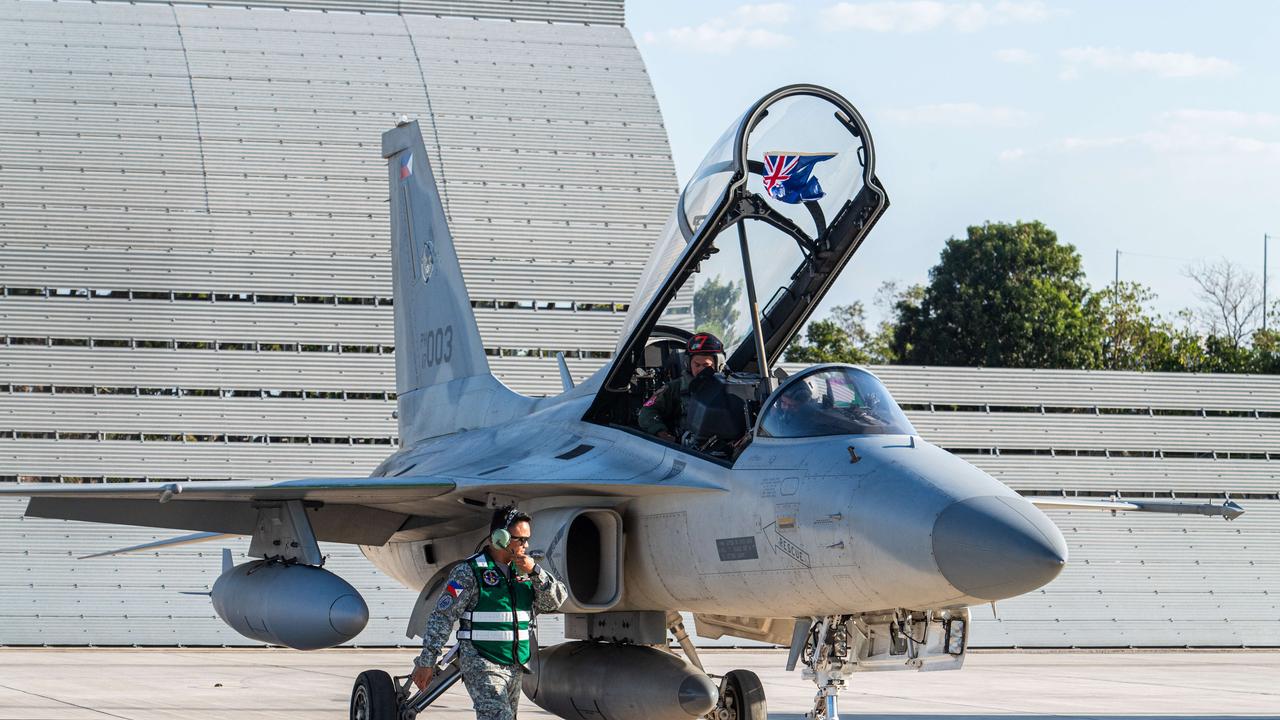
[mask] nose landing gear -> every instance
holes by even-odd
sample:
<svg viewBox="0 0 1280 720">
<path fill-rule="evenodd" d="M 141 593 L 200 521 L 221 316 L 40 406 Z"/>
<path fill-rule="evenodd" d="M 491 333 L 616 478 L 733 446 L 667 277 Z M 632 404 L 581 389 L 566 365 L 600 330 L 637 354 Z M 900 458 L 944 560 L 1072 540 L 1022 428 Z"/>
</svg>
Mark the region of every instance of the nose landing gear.
<svg viewBox="0 0 1280 720">
<path fill-rule="evenodd" d="M 815 682 L 818 686 L 813 709 L 805 716 L 811 720 L 839 720 L 838 697 L 845 685 L 845 665 L 849 660 L 848 616 L 826 616 L 810 630 L 801 658 L 805 665 L 801 677 Z"/>
</svg>

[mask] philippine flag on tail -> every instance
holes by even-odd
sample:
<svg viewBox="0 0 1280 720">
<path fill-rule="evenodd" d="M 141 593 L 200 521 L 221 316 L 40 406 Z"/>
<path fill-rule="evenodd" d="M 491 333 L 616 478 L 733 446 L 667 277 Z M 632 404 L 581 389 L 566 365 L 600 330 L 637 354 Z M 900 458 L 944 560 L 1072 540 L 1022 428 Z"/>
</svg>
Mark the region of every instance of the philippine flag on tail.
<svg viewBox="0 0 1280 720">
<path fill-rule="evenodd" d="M 764 174 L 763 179 L 765 190 L 774 198 L 782 202 L 793 204 L 822 198 L 825 194 L 816 177 L 812 176 L 814 166 L 821 162 L 835 157 L 836 153 L 817 153 L 772 152 L 764 154 Z"/>
<path fill-rule="evenodd" d="M 413 155 L 412 152 L 406 154 L 401 163 L 400 174 L 400 179 L 404 180 L 408 178 L 412 175 L 412 163 Z"/>
</svg>

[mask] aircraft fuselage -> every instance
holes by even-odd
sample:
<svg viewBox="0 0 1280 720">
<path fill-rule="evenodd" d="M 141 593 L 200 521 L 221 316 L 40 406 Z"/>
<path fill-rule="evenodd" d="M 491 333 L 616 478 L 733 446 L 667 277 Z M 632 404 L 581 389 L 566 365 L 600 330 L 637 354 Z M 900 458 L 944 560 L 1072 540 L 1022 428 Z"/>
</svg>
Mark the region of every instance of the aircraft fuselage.
<svg viewBox="0 0 1280 720">
<path fill-rule="evenodd" d="M 1018 595 L 1052 580 L 1066 561 L 1066 545 L 1059 531 L 1038 509 L 986 473 L 914 435 L 869 435 L 788 439 L 757 437 L 730 467 L 633 432 L 572 419 L 586 405 L 584 400 L 572 400 L 504 424 L 433 439 L 393 456 L 380 470 L 391 476 L 406 471 L 495 479 L 528 477 L 530 484 L 603 482 L 659 484 L 678 481 L 722 489 L 657 493 L 626 499 L 568 493 L 564 501 L 537 500 L 536 507 L 600 504 L 622 513 L 625 533 L 624 594 L 614 610 L 679 610 L 735 615 L 788 617 L 850 614 L 888 609 L 960 607 Z M 485 534 L 482 529 L 452 533 L 452 544 L 434 537 L 363 548 L 371 562 L 412 589 L 421 589 L 442 566 L 465 555 Z M 443 550 L 432 565 L 424 562 L 421 546 L 430 541 Z M 591 447 L 579 456 L 561 460 L 565 448 Z M 534 550 L 552 540 L 534 528 Z"/>
</svg>

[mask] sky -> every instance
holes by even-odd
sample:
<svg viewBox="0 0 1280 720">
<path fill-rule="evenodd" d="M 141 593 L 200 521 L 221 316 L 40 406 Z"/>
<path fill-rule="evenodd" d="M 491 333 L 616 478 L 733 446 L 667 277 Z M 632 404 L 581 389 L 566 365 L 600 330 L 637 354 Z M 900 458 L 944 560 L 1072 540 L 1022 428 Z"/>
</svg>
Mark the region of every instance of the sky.
<svg viewBox="0 0 1280 720">
<path fill-rule="evenodd" d="M 667 129 L 679 180 L 687 180 L 717 136 L 752 102 L 775 87 L 798 82 L 822 84 L 849 98 L 867 120 L 875 144 L 878 173 L 892 204 L 815 315 L 821 318 L 831 306 L 862 299 L 869 307 L 881 282 L 924 283 L 946 240 L 981 222 L 1041 221 L 1080 251 L 1089 284 L 1099 289 L 1114 278 L 1117 250 L 1120 280 L 1143 282 L 1159 295 L 1153 309 L 1167 317 L 1198 303 L 1186 267 L 1225 258 L 1262 276 L 1264 234 L 1270 234 L 1270 299 L 1280 291 L 1280 82 L 1280 2 L 1142 0 L 1061 2 L 1026 0 L 742 3 L 722 0 L 627 0 L 627 23 L 646 62 Z"/>
</svg>

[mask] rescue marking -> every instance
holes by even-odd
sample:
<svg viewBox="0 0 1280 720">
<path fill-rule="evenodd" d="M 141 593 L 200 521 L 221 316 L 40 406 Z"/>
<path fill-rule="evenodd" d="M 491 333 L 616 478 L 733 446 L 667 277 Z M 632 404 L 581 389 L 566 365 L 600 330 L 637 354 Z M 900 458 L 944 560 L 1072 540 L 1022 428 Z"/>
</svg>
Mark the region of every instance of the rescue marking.
<svg viewBox="0 0 1280 720">
<path fill-rule="evenodd" d="M 775 537 L 776 539 L 775 548 L 782 552 L 806 567 L 810 567 L 809 554 L 799 546 L 775 531 Z"/>
</svg>

